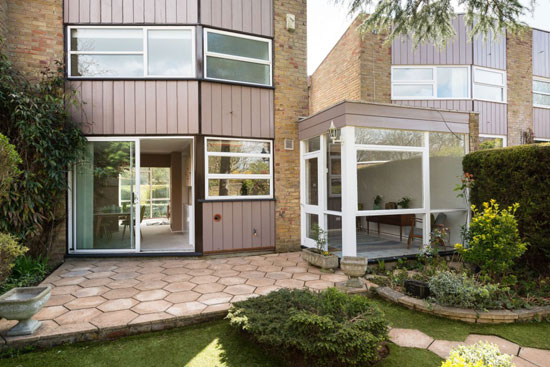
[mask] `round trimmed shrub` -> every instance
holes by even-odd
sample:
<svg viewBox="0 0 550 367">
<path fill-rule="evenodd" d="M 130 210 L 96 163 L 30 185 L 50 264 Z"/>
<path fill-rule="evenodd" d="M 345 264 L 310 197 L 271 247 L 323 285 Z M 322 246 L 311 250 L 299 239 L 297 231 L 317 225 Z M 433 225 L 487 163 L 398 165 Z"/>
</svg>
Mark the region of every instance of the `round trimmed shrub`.
<svg viewBox="0 0 550 367">
<path fill-rule="evenodd" d="M 349 295 L 332 288 L 322 292 L 314 292 L 307 290 L 291 290 L 283 289 L 269 293 L 268 295 L 250 299 L 234 304 L 227 316 L 232 326 L 246 333 L 260 344 L 287 357 L 303 357 L 307 365 L 324 366 L 362 366 L 369 365 L 380 359 L 383 344 L 387 339 L 388 323 L 384 318 L 382 312 L 365 297 L 357 295 Z"/>
</svg>

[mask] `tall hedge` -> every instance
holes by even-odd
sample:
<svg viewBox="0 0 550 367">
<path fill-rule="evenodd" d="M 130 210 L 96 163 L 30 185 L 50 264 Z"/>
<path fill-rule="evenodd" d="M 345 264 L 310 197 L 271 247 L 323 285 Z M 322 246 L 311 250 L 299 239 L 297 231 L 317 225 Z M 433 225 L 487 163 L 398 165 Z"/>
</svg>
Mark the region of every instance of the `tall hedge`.
<svg viewBox="0 0 550 367">
<path fill-rule="evenodd" d="M 511 205 L 516 202 L 520 204 L 516 215 L 520 232 L 524 239 L 530 243 L 529 255 L 536 255 L 543 254 L 550 260 L 550 143 L 517 146 L 473 152 L 465 156 L 463 160 L 463 167 L 464 171 L 472 174 L 475 181 L 470 197 L 472 204 L 479 206 L 484 202 L 494 199 L 503 207 Z"/>
</svg>

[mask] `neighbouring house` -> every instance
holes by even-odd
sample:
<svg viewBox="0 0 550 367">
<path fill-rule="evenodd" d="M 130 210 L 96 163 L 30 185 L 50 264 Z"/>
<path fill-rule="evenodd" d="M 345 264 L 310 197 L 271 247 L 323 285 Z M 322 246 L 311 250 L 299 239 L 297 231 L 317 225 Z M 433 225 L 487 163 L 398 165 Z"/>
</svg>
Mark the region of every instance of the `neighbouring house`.
<svg viewBox="0 0 550 367">
<path fill-rule="evenodd" d="M 550 141 L 550 32 L 536 29 L 529 29 L 520 36 L 509 32 L 496 38 L 477 36 L 470 42 L 463 14 L 454 19 L 456 38 L 441 49 L 430 44 L 421 44 L 415 50 L 410 39 L 404 38 L 395 39 L 390 45 L 384 45 L 382 36 L 378 34 L 365 34 L 362 39 L 356 28 L 360 20 L 356 19 L 310 78 L 310 113 L 315 113 L 344 99 L 397 104 L 405 106 L 428 107 L 479 113 L 479 132 L 480 142 L 491 140 L 498 146 L 517 145 L 522 143 L 532 129 L 536 141 Z"/>
</svg>

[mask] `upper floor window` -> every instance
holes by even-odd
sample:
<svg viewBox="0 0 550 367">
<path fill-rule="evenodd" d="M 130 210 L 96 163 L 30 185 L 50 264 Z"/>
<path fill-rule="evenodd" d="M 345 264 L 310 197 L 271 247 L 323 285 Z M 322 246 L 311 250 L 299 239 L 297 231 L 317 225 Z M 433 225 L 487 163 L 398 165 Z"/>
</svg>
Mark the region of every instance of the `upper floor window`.
<svg viewBox="0 0 550 367">
<path fill-rule="evenodd" d="M 257 198 L 271 198 L 273 194 L 272 176 L 272 143 L 268 140 L 216 138 L 207 138 L 206 142 L 205 177 L 207 190 L 206 199 Z"/>
<path fill-rule="evenodd" d="M 534 79 L 533 82 L 533 102 L 534 106 L 550 108 L 550 80 Z"/>
<path fill-rule="evenodd" d="M 68 73 L 70 77 L 105 78 L 130 78 L 149 77 L 178 78 L 195 76 L 194 31 L 193 27 L 68 27 Z"/>
<path fill-rule="evenodd" d="M 431 66 L 411 67 L 392 67 L 392 99 L 462 99 L 469 98 L 469 67 L 463 67 Z"/>
<path fill-rule="evenodd" d="M 205 29 L 204 33 L 205 51 L 205 77 L 209 79 L 229 81 L 234 81 L 259 85 L 271 86 L 272 60 L 271 40 L 210 29 Z"/>
<path fill-rule="evenodd" d="M 499 102 L 506 102 L 506 75 L 504 71 L 492 70 L 478 67 L 474 67 L 474 86 L 473 90 L 475 99 Z"/>
</svg>

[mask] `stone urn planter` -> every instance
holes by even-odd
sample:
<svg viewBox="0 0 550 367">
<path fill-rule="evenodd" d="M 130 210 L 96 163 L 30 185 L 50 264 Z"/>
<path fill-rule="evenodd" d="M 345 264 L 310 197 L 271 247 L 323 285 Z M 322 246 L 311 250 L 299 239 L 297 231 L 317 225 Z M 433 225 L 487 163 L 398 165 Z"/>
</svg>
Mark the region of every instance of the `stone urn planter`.
<svg viewBox="0 0 550 367">
<path fill-rule="evenodd" d="M 51 286 L 43 286 L 39 287 L 29 287 L 15 288 L 0 296 L 0 316 L 9 320 L 17 320 L 20 322 L 7 332 L 7 336 L 11 336 L 32 335 L 41 324 L 38 320 L 32 320 L 32 316 L 41 310 L 50 297 L 51 290 Z"/>
<path fill-rule="evenodd" d="M 359 278 L 364 276 L 366 272 L 367 268 L 368 262 L 367 258 L 363 257 L 356 257 L 344 256 L 340 262 L 340 266 L 345 275 L 349 277 L 348 281 L 344 283 L 344 286 L 350 288 L 364 288 L 365 286 L 364 282 Z"/>
<path fill-rule="evenodd" d="M 339 259 L 337 255 L 331 254 L 326 255 L 318 251 L 320 250 L 307 248 L 302 250 L 302 258 L 306 261 L 311 265 L 318 267 L 325 271 L 333 271 L 333 269 L 337 269 L 339 265 L 338 262 Z"/>
</svg>

